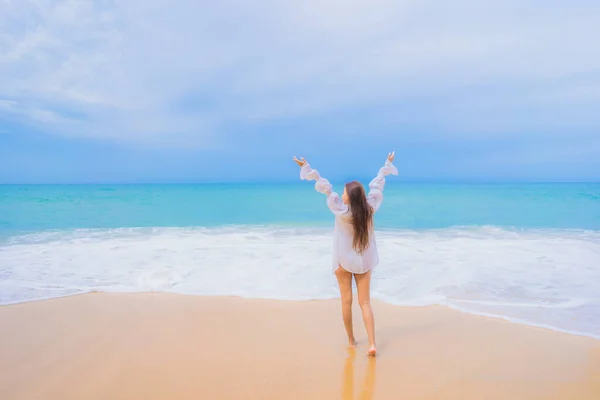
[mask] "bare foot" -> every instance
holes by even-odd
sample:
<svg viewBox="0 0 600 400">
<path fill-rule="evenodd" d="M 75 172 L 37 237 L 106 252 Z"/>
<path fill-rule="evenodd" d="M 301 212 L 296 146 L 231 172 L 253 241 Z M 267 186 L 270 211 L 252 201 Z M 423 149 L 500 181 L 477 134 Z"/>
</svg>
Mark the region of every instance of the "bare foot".
<svg viewBox="0 0 600 400">
<path fill-rule="evenodd" d="M 376 348 L 374 345 L 370 347 L 368 351 L 368 356 L 375 357 L 376 355 Z"/>
<path fill-rule="evenodd" d="M 351 348 L 355 348 L 357 343 L 356 340 L 350 340 L 349 343 L 348 347 Z"/>
</svg>

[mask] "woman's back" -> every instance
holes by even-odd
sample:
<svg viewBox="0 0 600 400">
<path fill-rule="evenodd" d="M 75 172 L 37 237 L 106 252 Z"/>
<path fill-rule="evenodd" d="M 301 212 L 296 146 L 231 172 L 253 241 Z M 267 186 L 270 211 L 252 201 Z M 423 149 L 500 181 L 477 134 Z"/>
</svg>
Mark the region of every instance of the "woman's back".
<svg viewBox="0 0 600 400">
<path fill-rule="evenodd" d="M 357 252 L 353 245 L 355 231 L 352 223 L 351 218 L 348 214 L 342 214 L 335 217 L 334 242 L 332 266 L 333 270 L 337 269 L 340 265 L 349 272 L 360 274 L 364 273 L 374 268 L 379 263 L 378 255 L 373 225 L 369 228 L 368 235 L 368 245 L 361 253 Z"/>
<path fill-rule="evenodd" d="M 372 220 L 373 214 L 378 211 L 383 201 L 383 191 L 385 184 L 385 176 L 392 174 L 397 175 L 398 171 L 392 162 L 388 159 L 377 175 L 369 184 L 369 193 L 365 196 L 363 187 L 357 182 L 352 182 L 346 185 L 343 196 L 344 201 L 332 190 L 332 186 L 328 180 L 321 177 L 318 171 L 314 169 L 305 161 L 300 172 L 301 179 L 316 180 L 315 189 L 319 192 L 327 195 L 327 205 L 335 217 L 335 229 L 334 233 L 332 267 L 334 271 L 340 266 L 352 273 L 361 274 L 373 269 L 379 261 Z M 359 199 L 359 205 L 366 217 L 366 232 L 362 232 L 365 240 L 362 244 L 367 246 L 360 246 L 362 240 L 356 240 L 354 218 L 361 217 L 361 213 L 353 213 L 348 204 L 352 199 L 356 203 L 358 184 L 365 199 Z"/>
</svg>

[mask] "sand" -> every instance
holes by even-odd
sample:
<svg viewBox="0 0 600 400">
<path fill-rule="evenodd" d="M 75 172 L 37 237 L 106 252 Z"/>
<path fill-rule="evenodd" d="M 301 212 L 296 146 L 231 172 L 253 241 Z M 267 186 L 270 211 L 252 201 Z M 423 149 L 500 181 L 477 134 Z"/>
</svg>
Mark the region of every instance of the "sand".
<svg viewBox="0 0 600 400">
<path fill-rule="evenodd" d="M 410 308 L 374 303 L 379 354 L 377 358 L 366 357 L 366 338 L 358 308 L 355 313 L 358 347 L 353 351 L 347 349 L 338 301 L 291 302 L 190 296 L 171 294 L 93 294 L 0 307 L 0 399 L 311 399 L 600 399 L 600 341 L 463 313 L 441 307 Z"/>
</svg>

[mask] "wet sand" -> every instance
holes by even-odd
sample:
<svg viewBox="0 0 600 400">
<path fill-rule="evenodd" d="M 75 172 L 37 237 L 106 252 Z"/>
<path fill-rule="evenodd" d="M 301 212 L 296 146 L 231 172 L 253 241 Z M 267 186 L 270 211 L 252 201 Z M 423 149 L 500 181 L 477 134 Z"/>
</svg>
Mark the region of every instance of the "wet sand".
<svg viewBox="0 0 600 400">
<path fill-rule="evenodd" d="M 375 358 L 366 357 L 367 345 L 359 309 L 355 309 L 355 326 L 359 343 L 356 350 L 347 350 L 338 301 L 291 302 L 190 296 L 171 294 L 93 294 L 0 307 L 0 399 L 307 399 L 561 399 L 600 400 L 600 341 L 466 314 L 441 307 L 398 307 L 374 302 L 379 356 Z"/>
</svg>

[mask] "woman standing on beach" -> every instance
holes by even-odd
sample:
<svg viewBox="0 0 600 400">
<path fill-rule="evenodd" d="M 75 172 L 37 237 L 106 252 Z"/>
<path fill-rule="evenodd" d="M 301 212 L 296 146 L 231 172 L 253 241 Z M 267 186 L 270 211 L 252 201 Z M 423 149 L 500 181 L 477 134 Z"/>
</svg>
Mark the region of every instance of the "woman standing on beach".
<svg viewBox="0 0 600 400">
<path fill-rule="evenodd" d="M 358 292 L 358 299 L 368 336 L 369 344 L 368 355 L 376 356 L 376 346 L 374 328 L 374 318 L 370 302 L 370 288 L 371 272 L 379 261 L 374 232 L 373 215 L 381 206 L 383 199 L 383 190 L 385 183 L 385 176 L 390 174 L 397 175 L 398 171 L 392 163 L 395 155 L 393 151 L 388 156 L 384 166 L 380 169 L 378 174 L 369 184 L 370 191 L 367 196 L 362 185 L 358 181 L 353 181 L 346 184 L 341 199 L 339 195 L 332 191 L 332 186 L 328 180 L 321 177 L 318 171 L 312 168 L 304 158 L 298 159 L 294 156 L 294 161 L 301 167 L 300 178 L 307 180 L 316 180 L 315 187 L 317 191 L 326 195 L 328 206 L 335 216 L 335 222 L 333 256 L 333 268 L 338 281 L 341 296 L 343 320 L 351 348 L 356 345 L 353 331 L 352 316 L 352 277 L 354 276 Z"/>
</svg>

